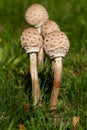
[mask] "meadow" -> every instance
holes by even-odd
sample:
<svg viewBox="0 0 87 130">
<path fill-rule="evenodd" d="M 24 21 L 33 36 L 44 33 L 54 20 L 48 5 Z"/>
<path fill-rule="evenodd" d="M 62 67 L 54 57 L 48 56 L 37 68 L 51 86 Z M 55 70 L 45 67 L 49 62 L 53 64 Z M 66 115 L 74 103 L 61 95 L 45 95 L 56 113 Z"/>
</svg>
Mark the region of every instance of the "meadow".
<svg viewBox="0 0 87 130">
<path fill-rule="evenodd" d="M 70 1 L 64 0 L 24 0 L 0 0 L 0 130 L 19 130 L 20 125 L 24 124 L 26 130 L 83 130 L 87 130 L 87 16 L 87 0 L 68 0 Z M 55 116 L 55 122 L 54 117 L 50 114 L 49 105 L 49 101 L 52 87 L 53 79 L 53 74 L 51 68 L 51 61 L 47 57 L 44 62 L 44 66 L 41 68 L 38 67 L 39 82 L 41 87 L 42 106 L 35 109 L 33 107 L 33 102 L 31 96 L 31 83 L 30 72 L 29 59 L 29 55 L 25 53 L 20 44 L 20 38 L 21 34 L 24 29 L 30 27 L 26 22 L 24 17 L 26 9 L 33 3 L 38 3 L 43 5 L 47 10 L 49 14 L 49 18 L 57 22 L 63 32 L 68 36 L 70 43 L 70 49 L 66 56 L 63 60 L 63 65 L 62 78 L 59 96 L 58 100 L 58 104 Z M 28 111 L 25 111 L 24 104 L 30 104 Z"/>
</svg>

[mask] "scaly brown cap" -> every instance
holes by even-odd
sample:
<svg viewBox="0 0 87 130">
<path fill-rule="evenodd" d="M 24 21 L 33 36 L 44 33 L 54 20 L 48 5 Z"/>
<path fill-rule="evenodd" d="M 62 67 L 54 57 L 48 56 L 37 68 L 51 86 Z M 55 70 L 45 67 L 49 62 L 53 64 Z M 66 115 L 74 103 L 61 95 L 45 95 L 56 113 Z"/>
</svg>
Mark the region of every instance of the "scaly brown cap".
<svg viewBox="0 0 87 130">
<path fill-rule="evenodd" d="M 69 46 L 69 41 L 67 36 L 65 35 L 66 34 L 60 31 L 55 31 L 53 32 L 52 32 L 46 35 L 45 39 L 44 40 L 44 49 L 45 51 L 50 57 L 51 58 L 61 57 L 65 57 L 66 53 L 67 51 L 68 53 L 69 48 L 70 44 Z"/>
<path fill-rule="evenodd" d="M 29 29 L 25 29 L 22 34 L 21 39 L 21 44 L 24 49 L 25 49 L 26 53 L 35 52 L 39 52 L 43 44 L 43 40 L 42 37 L 37 30 L 38 29 L 32 28 L 27 28 Z"/>
<path fill-rule="evenodd" d="M 41 26 L 44 22 L 48 20 L 48 15 L 47 11 L 42 5 L 38 4 L 34 4 L 32 5 L 26 10 L 25 17 L 26 22 L 31 25 L 36 26 Z"/>
<path fill-rule="evenodd" d="M 57 30 L 60 31 L 60 29 L 56 22 L 53 21 L 53 20 L 49 20 L 45 22 L 41 27 L 41 32 L 44 37 L 49 33 L 50 33 Z"/>
</svg>

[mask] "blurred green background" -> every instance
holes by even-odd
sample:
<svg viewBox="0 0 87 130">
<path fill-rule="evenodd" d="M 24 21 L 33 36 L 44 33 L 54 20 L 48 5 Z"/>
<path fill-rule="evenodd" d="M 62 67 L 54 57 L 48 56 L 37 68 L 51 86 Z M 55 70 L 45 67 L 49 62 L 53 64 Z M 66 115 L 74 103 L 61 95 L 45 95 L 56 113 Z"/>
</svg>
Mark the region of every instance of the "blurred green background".
<svg viewBox="0 0 87 130">
<path fill-rule="evenodd" d="M 87 16 L 86 18 L 87 12 L 87 0 L 42 0 L 0 0 L 0 130 L 18 130 L 20 122 L 25 124 L 26 130 L 37 130 L 41 129 L 46 130 L 87 130 Z M 31 82 L 29 70 L 29 57 L 20 46 L 20 38 L 21 34 L 24 29 L 30 27 L 25 21 L 24 15 L 26 10 L 30 5 L 36 3 L 38 3 L 44 6 L 47 10 L 49 14 L 49 18 L 56 21 L 62 31 L 66 33 L 70 41 L 70 49 L 63 61 L 63 65 L 62 80 L 59 97 L 58 104 L 58 108 L 56 112 L 56 116 L 58 117 L 58 121 L 55 123 L 52 118 L 50 114 L 48 106 L 49 106 L 49 101 L 51 89 L 50 86 L 52 87 L 53 75 L 51 69 L 51 61 L 48 59 L 45 60 L 43 69 L 38 68 L 39 80 L 41 86 L 42 102 L 42 108 L 34 109 L 31 107 L 28 113 L 25 112 L 23 107 L 24 103 L 29 103 L 32 107 L 31 90 Z M 73 122 L 73 117 L 79 118 L 78 122 L 74 127 Z"/>
</svg>

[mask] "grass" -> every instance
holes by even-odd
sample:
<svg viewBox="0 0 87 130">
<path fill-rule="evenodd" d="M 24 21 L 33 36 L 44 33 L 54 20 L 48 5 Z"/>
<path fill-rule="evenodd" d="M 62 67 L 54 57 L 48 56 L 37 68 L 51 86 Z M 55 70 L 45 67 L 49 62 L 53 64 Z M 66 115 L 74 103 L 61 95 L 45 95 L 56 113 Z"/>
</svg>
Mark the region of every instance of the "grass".
<svg viewBox="0 0 87 130">
<path fill-rule="evenodd" d="M 19 124 L 24 123 L 26 130 L 57 130 L 55 129 L 62 130 L 87 130 L 87 16 L 86 18 L 87 10 L 87 0 L 77 0 L 79 1 L 72 0 L 68 1 L 64 0 L 42 0 L 44 1 L 36 0 L 18 0 L 12 1 L 14 0 L 0 0 L 0 130 L 19 130 Z M 63 65 L 62 80 L 59 97 L 58 103 L 58 107 L 56 111 L 56 116 L 58 116 L 58 120 L 55 124 L 49 110 L 49 101 L 53 79 L 53 75 L 51 71 L 51 61 L 48 59 L 45 60 L 44 66 L 42 69 L 38 68 L 39 77 L 39 81 L 41 86 L 42 102 L 42 108 L 33 109 L 31 95 L 31 82 L 29 70 L 29 55 L 25 54 L 20 45 L 20 37 L 22 32 L 25 28 L 29 27 L 26 23 L 24 18 L 24 14 L 27 7 L 34 3 L 39 3 L 45 6 L 49 13 L 50 18 L 56 21 L 59 25 L 62 31 L 66 33 L 69 38 L 70 42 L 70 48 L 69 52 L 63 61 Z M 28 103 L 32 105 L 28 112 L 24 112 L 24 103 Z M 79 125 L 73 126 L 73 117 L 79 117 Z"/>
</svg>

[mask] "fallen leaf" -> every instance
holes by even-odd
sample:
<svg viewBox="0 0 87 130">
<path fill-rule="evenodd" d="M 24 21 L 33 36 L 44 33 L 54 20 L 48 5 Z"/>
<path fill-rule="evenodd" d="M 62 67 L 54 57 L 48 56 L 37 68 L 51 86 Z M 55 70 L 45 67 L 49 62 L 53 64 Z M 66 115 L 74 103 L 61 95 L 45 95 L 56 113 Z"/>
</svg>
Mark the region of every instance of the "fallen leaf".
<svg viewBox="0 0 87 130">
<path fill-rule="evenodd" d="M 72 120 L 73 121 L 73 125 L 74 127 L 79 125 L 79 123 L 80 117 L 78 116 L 74 116 Z"/>
<path fill-rule="evenodd" d="M 19 124 L 19 130 L 25 130 L 25 128 L 24 124 Z"/>
</svg>

